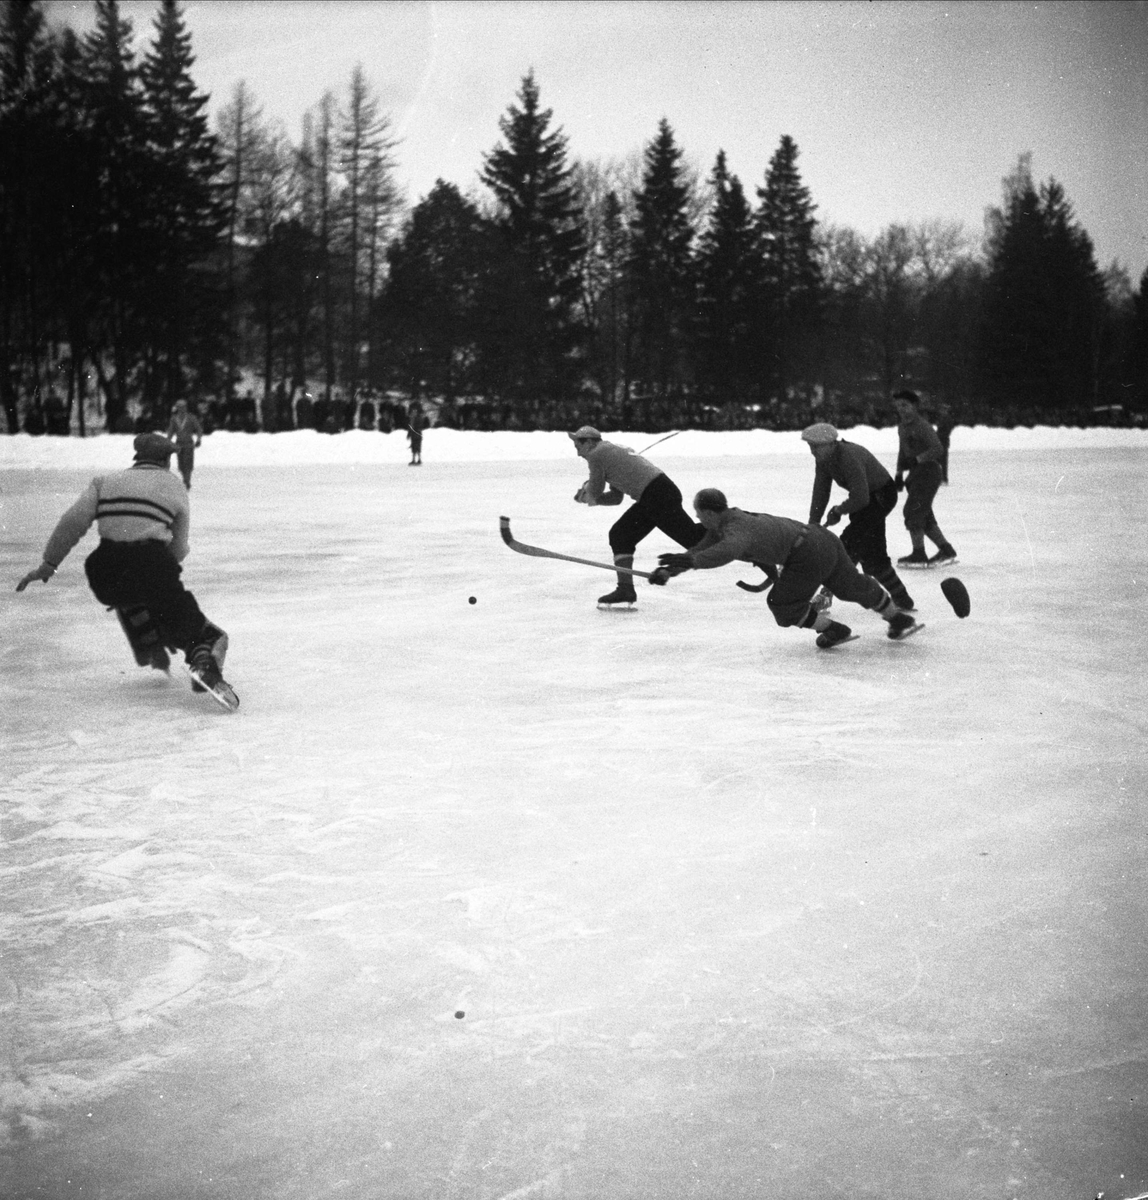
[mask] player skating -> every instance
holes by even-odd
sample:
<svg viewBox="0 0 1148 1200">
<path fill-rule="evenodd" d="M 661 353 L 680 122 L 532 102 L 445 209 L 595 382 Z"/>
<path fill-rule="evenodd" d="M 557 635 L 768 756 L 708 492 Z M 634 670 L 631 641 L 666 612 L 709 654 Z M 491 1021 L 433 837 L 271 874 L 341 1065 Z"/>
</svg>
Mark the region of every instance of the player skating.
<svg viewBox="0 0 1148 1200">
<path fill-rule="evenodd" d="M 904 521 L 912 542 L 912 553 L 897 560 L 898 567 L 919 568 L 956 563 L 956 552 L 936 523 L 932 506 L 942 481 L 942 463 L 945 457 L 944 447 L 932 426 L 919 411 L 920 397 L 909 389 L 894 394 L 893 401 L 898 413 L 899 452 L 896 473 L 896 483 L 899 489 L 904 481 L 906 498 L 903 510 Z M 939 548 L 930 558 L 925 548 L 926 537 Z"/>
<path fill-rule="evenodd" d="M 610 528 L 609 539 L 615 566 L 619 568 L 616 590 L 598 598 L 599 605 L 634 604 L 636 597 L 631 569 L 637 544 L 657 527 L 684 548 L 692 547 L 703 536 L 704 530 L 692 521 L 684 510 L 681 491 L 663 471 L 645 458 L 626 448 L 604 440 L 598 430 L 587 425 L 570 434 L 577 453 L 588 462 L 589 477 L 575 495 L 575 501 L 592 506 L 620 504 L 626 495 L 637 501 Z"/>
<path fill-rule="evenodd" d="M 749 513 L 729 506 L 724 494 L 716 488 L 705 488 L 694 498 L 694 509 L 706 533 L 689 552 L 660 555 L 660 568 L 651 575 L 650 583 L 664 584 L 669 578 L 690 569 L 712 569 L 739 559 L 779 571 L 767 601 L 778 625 L 814 629 L 818 648 L 827 649 L 853 638 L 851 628 L 831 618 L 826 609 L 813 602 L 815 595 L 822 586 L 832 595 L 874 611 L 886 621 L 888 638 L 901 641 L 923 627 L 896 605 L 886 589 L 873 578 L 858 571 L 838 537 L 822 527 L 764 513 Z"/>
<path fill-rule="evenodd" d="M 167 437 L 174 442 L 177 458 L 177 467 L 185 485 L 189 491 L 194 465 L 194 451 L 201 445 L 203 433 L 202 426 L 197 416 L 189 412 L 187 402 L 181 399 L 176 402 L 167 429 Z"/>
<path fill-rule="evenodd" d="M 816 464 L 809 516 L 810 525 L 818 525 L 824 513 L 827 528 L 836 525 L 844 515 L 849 517 L 849 523 L 839 536 L 850 558 L 887 590 L 898 607 L 906 611 L 915 609 L 915 604 L 892 565 L 887 548 L 885 520 L 897 504 L 897 487 L 891 475 L 868 449 L 840 438 L 832 424 L 819 423 L 806 428 L 801 436 L 809 445 Z M 849 495 L 825 513 L 833 483 L 845 488 Z"/>
<path fill-rule="evenodd" d="M 228 708 L 238 707 L 238 699 L 221 674 L 228 636 L 204 616 L 194 596 L 182 585 L 180 564 L 187 554 L 190 517 L 189 501 L 185 487 L 168 469 L 173 444 L 160 434 L 144 433 L 134 439 L 135 461 L 131 468 L 96 477 L 60 519 L 48 542 L 40 565 L 22 578 L 15 589 L 20 593 L 34 580 L 48 581 L 95 521 L 101 541 L 84 563 L 91 590 L 100 602 L 122 614 L 146 613 L 157 632 L 160 644 L 183 651 L 192 679 Z M 124 629 L 141 658 L 129 615 Z M 163 666 L 163 659 L 154 659 L 152 665 Z"/>
</svg>

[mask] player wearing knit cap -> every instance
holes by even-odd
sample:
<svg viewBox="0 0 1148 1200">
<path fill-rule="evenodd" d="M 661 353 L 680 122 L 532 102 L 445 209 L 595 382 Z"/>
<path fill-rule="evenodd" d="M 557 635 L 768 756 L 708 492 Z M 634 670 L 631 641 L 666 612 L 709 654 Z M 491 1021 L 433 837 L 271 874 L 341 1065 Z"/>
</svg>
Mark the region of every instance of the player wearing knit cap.
<svg viewBox="0 0 1148 1200">
<path fill-rule="evenodd" d="M 806 428 L 801 435 L 810 448 L 816 464 L 809 516 L 810 524 L 818 525 L 826 509 L 834 482 L 845 489 L 848 495 L 826 513 L 825 527 L 833 527 L 845 515 L 850 521 L 840 536 L 850 558 L 887 590 L 899 608 L 910 611 L 916 606 L 893 566 L 887 549 L 885 520 L 897 503 L 897 488 L 891 475 L 870 451 L 859 445 L 840 438 L 837 430 L 829 423 L 818 423 Z"/>
<path fill-rule="evenodd" d="M 606 607 L 621 604 L 633 605 L 636 597 L 631 569 L 637 544 L 657 527 L 684 548 L 692 546 L 704 535 L 704 529 L 691 520 L 683 508 L 682 494 L 670 478 L 649 460 L 624 447 L 604 440 L 597 429 L 586 425 L 569 434 L 578 455 L 588 461 L 589 477 L 575 495 L 575 501 L 592 506 L 620 504 L 627 495 L 636 501 L 610 528 L 609 539 L 615 565 L 619 569 L 617 589 L 599 598 L 599 606 Z"/>
<path fill-rule="evenodd" d="M 228 636 L 204 616 L 193 594 L 182 585 L 180 564 L 188 553 L 190 514 L 188 494 L 183 484 L 167 467 L 175 446 L 159 433 L 142 433 L 134 439 L 135 462 L 130 468 L 95 477 L 73 505 L 62 515 L 48 541 L 40 564 L 22 578 L 15 589 L 20 593 L 35 579 L 46 583 L 93 523 L 97 524 L 101 542 L 85 561 L 86 576 L 97 600 L 117 611 L 139 663 L 167 669 L 167 648 L 182 650 L 194 680 L 227 707 L 235 708 L 239 700 L 221 675 Z"/>
<path fill-rule="evenodd" d="M 779 626 L 814 629 L 818 648 L 829 649 L 853 638 L 850 628 L 832 619 L 814 598 L 820 587 L 832 595 L 875 612 L 887 622 L 887 637 L 900 642 L 922 628 L 910 614 L 900 609 L 883 586 L 871 577 L 858 571 L 838 537 L 817 524 L 804 525 L 797 521 L 765 513 L 750 513 L 729 506 L 724 494 L 716 488 L 704 488 L 694 498 L 694 509 L 707 533 L 688 553 L 660 555 L 660 568 L 651 575 L 651 584 L 664 584 L 672 577 L 689 569 L 712 569 L 739 559 L 760 566 L 774 579 L 767 603 Z"/>
</svg>

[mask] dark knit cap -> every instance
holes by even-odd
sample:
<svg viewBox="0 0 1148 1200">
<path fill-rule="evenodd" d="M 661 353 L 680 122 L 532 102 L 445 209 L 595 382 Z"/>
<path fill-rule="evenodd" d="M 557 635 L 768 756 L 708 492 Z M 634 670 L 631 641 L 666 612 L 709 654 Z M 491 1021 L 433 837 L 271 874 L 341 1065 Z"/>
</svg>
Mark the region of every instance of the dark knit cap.
<svg viewBox="0 0 1148 1200">
<path fill-rule="evenodd" d="M 161 434 L 150 432 L 137 435 L 133 443 L 136 461 L 156 462 L 166 464 L 175 448 L 173 443 Z"/>
<path fill-rule="evenodd" d="M 694 509 L 721 513 L 728 509 L 728 502 L 724 494 L 718 488 L 704 488 L 697 493 L 694 499 Z"/>
</svg>

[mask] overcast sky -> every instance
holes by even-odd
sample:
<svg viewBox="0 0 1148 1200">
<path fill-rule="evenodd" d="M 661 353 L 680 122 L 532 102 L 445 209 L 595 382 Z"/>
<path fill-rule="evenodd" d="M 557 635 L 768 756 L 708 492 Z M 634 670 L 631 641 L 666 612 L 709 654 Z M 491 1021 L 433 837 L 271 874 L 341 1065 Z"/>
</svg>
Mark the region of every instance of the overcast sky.
<svg viewBox="0 0 1148 1200">
<path fill-rule="evenodd" d="M 707 176 L 720 148 L 753 200 L 782 134 L 793 136 L 819 218 L 873 236 L 890 223 L 936 218 L 962 222 L 979 237 L 985 208 L 1000 202 L 1001 180 L 1028 151 L 1037 182 L 1056 177 L 1095 244 L 1101 267 L 1118 258 L 1137 281 L 1148 265 L 1148 0 L 1071 0 L 1065 3 L 889 2 L 862 3 L 632 0 L 498 2 L 359 0 L 190 0 L 183 5 L 197 60 L 194 74 L 216 114 L 244 79 L 268 117 L 279 118 L 297 141 L 304 113 L 329 89 L 341 100 L 354 65 L 361 62 L 397 137 L 398 180 L 414 203 L 440 178 L 474 189 L 483 157 L 500 139 L 498 125 L 530 68 L 574 158 L 617 159 L 644 148 L 665 116 L 686 156 Z M 143 52 L 151 38 L 157 3 L 124 2 L 120 9 L 133 23 Z M 52 0 L 49 17 L 90 28 L 94 5 L 76 0 Z"/>
</svg>

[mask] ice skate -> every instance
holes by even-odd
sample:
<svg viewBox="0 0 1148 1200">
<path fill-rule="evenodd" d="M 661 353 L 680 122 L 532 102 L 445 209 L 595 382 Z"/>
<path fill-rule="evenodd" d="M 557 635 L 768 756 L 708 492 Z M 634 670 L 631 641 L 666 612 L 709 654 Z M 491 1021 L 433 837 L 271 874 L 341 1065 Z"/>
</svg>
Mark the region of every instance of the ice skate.
<svg viewBox="0 0 1148 1200">
<path fill-rule="evenodd" d="M 829 649 L 849 641 L 856 640 L 857 635 L 853 634 L 851 628 L 842 623 L 831 621 L 828 626 L 816 637 L 816 646 L 821 649 Z"/>
<path fill-rule="evenodd" d="M 944 566 L 956 564 L 958 560 L 955 549 L 950 545 L 946 544 L 934 554 L 927 559 L 928 567 Z"/>
<path fill-rule="evenodd" d="M 216 701 L 229 710 L 235 710 L 239 704 L 238 696 L 222 676 L 222 668 L 228 646 L 228 638 L 225 632 L 209 622 L 204 629 L 200 640 L 187 655 L 186 668 L 192 680 L 192 690 L 198 692 L 209 691 Z"/>
<path fill-rule="evenodd" d="M 931 565 L 930 560 L 923 548 L 921 549 L 914 549 L 909 555 L 901 557 L 897 561 L 897 567 L 901 569 L 926 569 Z"/>
<path fill-rule="evenodd" d="M 923 624 L 917 622 L 911 614 L 899 611 L 888 620 L 887 636 L 892 640 L 905 640 L 924 627 Z"/>
<path fill-rule="evenodd" d="M 632 608 L 636 602 L 637 597 L 632 582 L 627 585 L 619 583 L 615 590 L 598 598 L 597 604 L 599 608 L 612 608 L 622 606 Z"/>
<path fill-rule="evenodd" d="M 608 609 L 626 606 L 627 610 L 632 609 L 637 599 L 633 577 L 629 572 L 633 565 L 633 554 L 615 554 L 614 561 L 615 567 L 620 568 L 617 575 L 617 586 L 614 591 L 598 598 L 598 608 Z"/>
</svg>

